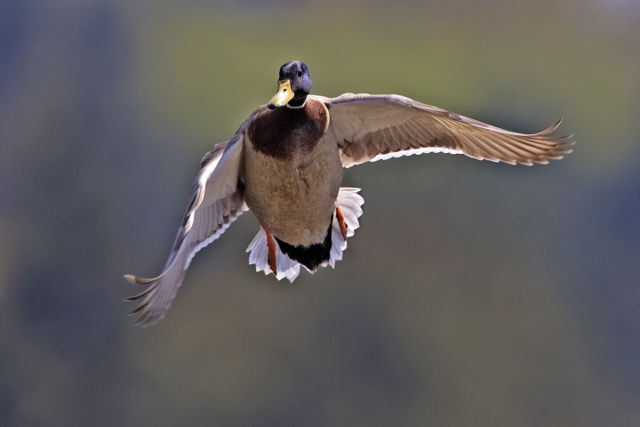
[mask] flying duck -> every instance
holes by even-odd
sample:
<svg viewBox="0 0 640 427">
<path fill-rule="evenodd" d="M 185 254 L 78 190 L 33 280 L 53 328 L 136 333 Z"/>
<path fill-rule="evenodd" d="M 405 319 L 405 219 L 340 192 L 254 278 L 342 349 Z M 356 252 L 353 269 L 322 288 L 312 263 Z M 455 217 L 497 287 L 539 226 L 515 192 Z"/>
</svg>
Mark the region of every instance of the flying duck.
<svg viewBox="0 0 640 427">
<path fill-rule="evenodd" d="M 202 158 L 187 210 L 162 273 L 154 278 L 142 278 L 131 275 L 124 276 L 129 282 L 145 286 L 144 291 L 128 299 L 139 303 L 132 313 L 141 325 L 150 325 L 161 319 L 169 308 L 195 254 L 220 236 L 239 215 L 248 210 L 252 210 L 262 227 L 248 246 L 249 262 L 259 271 L 293 282 L 303 267 L 313 274 L 319 267 L 334 266 L 347 246 L 347 241 L 358 227 L 364 201 L 357 188 L 341 187 L 343 169 L 363 163 L 403 156 L 426 153 L 463 154 L 474 159 L 525 165 L 544 164 L 571 152 L 572 137 L 554 135 L 561 121 L 538 133 L 526 134 L 509 131 L 398 95 L 344 94 L 335 98 L 311 95 L 311 80 L 308 66 L 300 61 L 290 61 L 280 67 L 277 93 L 268 104 L 260 107 L 245 120 L 231 139 L 218 144 Z"/>
</svg>

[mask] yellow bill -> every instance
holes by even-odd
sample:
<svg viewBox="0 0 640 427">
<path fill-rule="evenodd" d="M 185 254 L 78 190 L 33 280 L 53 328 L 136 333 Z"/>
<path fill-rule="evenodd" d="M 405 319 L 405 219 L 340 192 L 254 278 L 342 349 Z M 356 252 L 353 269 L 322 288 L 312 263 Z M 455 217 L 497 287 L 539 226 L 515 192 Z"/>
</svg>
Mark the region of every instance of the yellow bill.
<svg viewBox="0 0 640 427">
<path fill-rule="evenodd" d="M 280 107 L 285 105 L 294 97 L 294 93 L 291 88 L 290 80 L 286 80 L 281 82 L 280 80 L 278 90 L 274 97 L 270 101 L 268 105 L 271 108 Z"/>
</svg>

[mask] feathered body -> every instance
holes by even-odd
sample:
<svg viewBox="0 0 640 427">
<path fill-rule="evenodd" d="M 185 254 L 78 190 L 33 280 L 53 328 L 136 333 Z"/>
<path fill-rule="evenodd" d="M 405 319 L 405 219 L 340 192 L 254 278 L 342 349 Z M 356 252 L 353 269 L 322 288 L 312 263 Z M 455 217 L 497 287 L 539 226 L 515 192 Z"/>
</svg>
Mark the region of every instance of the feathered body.
<svg viewBox="0 0 640 427">
<path fill-rule="evenodd" d="M 324 241 L 335 209 L 335 203 L 342 178 L 342 167 L 337 146 L 332 141 L 323 138 L 329 122 L 328 110 L 320 101 L 309 100 L 303 108 L 262 109 L 258 112 L 249 126 L 245 143 L 245 180 L 246 184 L 245 199 L 247 204 L 263 226 L 269 229 L 274 237 L 293 246 L 310 246 Z"/>
</svg>

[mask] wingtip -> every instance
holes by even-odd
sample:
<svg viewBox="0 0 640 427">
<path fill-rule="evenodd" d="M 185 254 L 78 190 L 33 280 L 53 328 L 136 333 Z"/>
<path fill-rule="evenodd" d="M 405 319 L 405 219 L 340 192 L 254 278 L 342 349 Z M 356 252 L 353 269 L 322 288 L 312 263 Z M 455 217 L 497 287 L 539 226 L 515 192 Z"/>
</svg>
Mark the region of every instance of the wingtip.
<svg viewBox="0 0 640 427">
<path fill-rule="evenodd" d="M 140 314 L 139 312 L 137 313 L 132 313 L 131 315 L 141 314 L 140 315 L 134 324 L 137 327 L 146 328 L 154 325 L 158 323 L 164 316 L 164 314 L 160 315 L 151 315 L 149 312 Z"/>
<path fill-rule="evenodd" d="M 561 116 L 555 123 L 552 127 L 555 130 L 559 128 L 560 126 L 564 121 L 565 117 L 563 116 Z"/>
<path fill-rule="evenodd" d="M 123 278 L 132 284 L 139 285 L 147 285 L 151 284 L 159 278 L 161 276 L 150 278 L 143 278 L 130 274 L 126 274 L 122 276 L 125 277 Z"/>
<path fill-rule="evenodd" d="M 541 131 L 534 135 L 543 136 L 550 135 L 558 129 L 564 120 L 564 117 L 562 117 L 553 124 L 547 128 Z"/>
<path fill-rule="evenodd" d="M 157 324 L 165 315 L 165 313 L 157 314 L 158 313 L 153 313 L 148 310 L 148 303 L 144 303 L 131 310 L 128 314 L 129 317 L 135 317 L 134 326 L 139 327 L 145 328 Z"/>
</svg>

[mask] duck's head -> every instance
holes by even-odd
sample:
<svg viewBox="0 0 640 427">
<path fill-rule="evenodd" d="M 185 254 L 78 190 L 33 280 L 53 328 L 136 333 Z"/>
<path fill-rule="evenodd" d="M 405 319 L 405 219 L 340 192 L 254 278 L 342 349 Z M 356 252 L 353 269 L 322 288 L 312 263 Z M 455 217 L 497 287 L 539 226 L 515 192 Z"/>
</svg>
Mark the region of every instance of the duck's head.
<svg viewBox="0 0 640 427">
<path fill-rule="evenodd" d="M 289 61 L 280 67 L 278 82 L 278 90 L 276 94 L 269 102 L 268 107 L 272 109 L 286 105 L 293 108 L 300 107 L 304 105 L 308 94 L 310 93 L 312 85 L 308 68 L 306 64 L 301 61 Z"/>
</svg>

